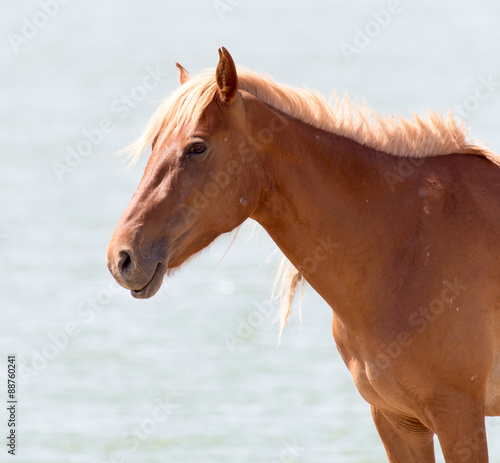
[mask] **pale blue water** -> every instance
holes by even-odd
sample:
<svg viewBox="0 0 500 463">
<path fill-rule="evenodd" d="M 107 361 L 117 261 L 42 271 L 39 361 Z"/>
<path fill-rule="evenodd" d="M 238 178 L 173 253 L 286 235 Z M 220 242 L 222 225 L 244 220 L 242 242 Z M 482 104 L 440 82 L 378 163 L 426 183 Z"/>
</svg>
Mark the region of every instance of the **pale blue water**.
<svg viewBox="0 0 500 463">
<path fill-rule="evenodd" d="M 2 166 L 0 173 L 0 287 L 3 321 L 0 327 L 0 397 L 6 397 L 6 354 L 17 353 L 22 375 L 18 377 L 18 461 L 51 463 L 152 462 L 386 462 L 385 453 L 371 420 L 369 408 L 356 391 L 330 336 L 330 309 L 309 289 L 303 304 L 303 320 L 293 319 L 287 328 L 280 349 L 276 349 L 278 333 L 269 297 L 277 260 L 263 264 L 275 248 L 263 230 L 251 238 L 252 223 L 245 227 L 225 258 L 218 264 L 231 240 L 227 236 L 169 280 L 154 301 L 137 301 L 113 283 L 104 263 L 105 248 L 118 219 L 141 177 L 141 165 L 128 176 L 116 152 L 138 136 L 160 99 L 177 86 L 176 60 L 193 73 L 217 65 L 217 47 L 227 46 L 238 64 L 271 74 L 276 80 L 329 93 L 335 88 L 363 98 L 383 114 L 454 108 L 463 112 L 473 136 L 486 140 L 494 151 L 500 151 L 500 50 L 500 6 L 495 1 L 389 2 L 305 1 L 200 1 L 87 2 L 42 0 L 0 5 L 1 68 L 0 85 L 0 123 Z M 500 422 L 489 419 L 490 461 L 500 462 Z M 88 154 L 57 177 L 52 164 L 64 162 L 72 149 Z M 7 432 L 5 405 L 0 406 L 0 430 Z M 1 446 L 0 461 L 11 461 L 6 448 Z M 389 5 L 396 4 L 396 11 L 386 16 Z"/>
</svg>

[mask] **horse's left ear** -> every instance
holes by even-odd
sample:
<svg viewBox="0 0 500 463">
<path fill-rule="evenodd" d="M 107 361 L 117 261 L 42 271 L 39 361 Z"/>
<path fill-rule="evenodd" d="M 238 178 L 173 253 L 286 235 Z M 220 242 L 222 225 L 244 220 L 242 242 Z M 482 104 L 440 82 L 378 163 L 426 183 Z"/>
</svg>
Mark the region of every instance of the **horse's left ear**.
<svg viewBox="0 0 500 463">
<path fill-rule="evenodd" d="M 219 51 L 219 62 L 216 69 L 216 81 L 218 86 L 220 99 L 225 104 L 230 104 L 236 95 L 238 88 L 238 81 L 236 67 L 232 58 L 228 51 L 223 47 L 217 51 Z"/>
<path fill-rule="evenodd" d="M 178 68 L 179 80 L 181 85 L 188 81 L 190 79 L 190 75 L 186 69 L 181 65 L 178 63 L 176 63 L 176 67 Z"/>
</svg>

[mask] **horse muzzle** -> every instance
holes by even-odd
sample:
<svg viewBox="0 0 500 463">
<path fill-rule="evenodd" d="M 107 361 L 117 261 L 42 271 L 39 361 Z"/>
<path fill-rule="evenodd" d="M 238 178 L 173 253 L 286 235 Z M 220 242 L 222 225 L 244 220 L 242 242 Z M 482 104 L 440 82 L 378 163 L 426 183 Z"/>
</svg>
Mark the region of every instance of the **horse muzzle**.
<svg viewBox="0 0 500 463">
<path fill-rule="evenodd" d="M 146 299 L 151 297 L 157 293 L 161 286 L 168 267 L 163 260 L 152 256 L 136 256 L 134 252 L 128 248 L 124 248 L 116 251 L 110 242 L 107 252 L 107 266 L 117 283 L 125 288 L 130 290 L 132 297 L 139 299 Z"/>
</svg>

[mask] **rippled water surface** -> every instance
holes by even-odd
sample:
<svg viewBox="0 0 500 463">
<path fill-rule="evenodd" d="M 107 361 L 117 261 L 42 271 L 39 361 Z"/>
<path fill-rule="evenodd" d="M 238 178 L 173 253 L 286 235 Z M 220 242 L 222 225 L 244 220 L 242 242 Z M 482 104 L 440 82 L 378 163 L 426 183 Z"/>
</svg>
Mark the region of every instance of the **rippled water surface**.
<svg viewBox="0 0 500 463">
<path fill-rule="evenodd" d="M 222 262 L 232 237 L 224 237 L 168 280 L 154 300 L 137 301 L 113 282 L 104 264 L 105 248 L 119 217 L 138 184 L 144 164 L 125 174 L 123 160 L 113 155 L 138 136 L 160 100 L 177 86 L 176 60 L 193 73 L 217 65 L 217 47 L 225 45 L 239 64 L 268 73 L 280 82 L 311 87 L 328 95 L 333 89 L 363 98 L 380 113 L 410 115 L 414 111 L 456 109 L 472 127 L 472 136 L 485 140 L 494 151 L 500 151 L 500 28 L 500 8 L 496 1 L 442 2 L 252 1 L 200 1 L 88 2 L 41 0 L 0 5 L 0 126 L 2 167 L 0 171 L 0 297 L 3 321 L 0 327 L 1 376 L 6 384 L 6 354 L 18 354 L 18 461 L 43 463 L 188 462 L 383 462 L 388 461 L 371 419 L 368 405 L 362 400 L 338 354 L 330 334 L 331 310 L 310 288 L 305 294 L 301 324 L 297 316 L 290 321 L 278 350 L 278 328 L 272 324 L 277 307 L 268 300 L 279 256 L 269 258 L 276 248 L 264 231 L 247 222 Z M 500 463 L 500 422 L 488 421 L 491 461 Z M 7 433 L 5 407 L 1 406 L 1 429 Z M 7 447 L 1 447 L 0 461 L 8 461 Z M 82 158 L 70 157 L 75 150 L 86 155 Z"/>
</svg>

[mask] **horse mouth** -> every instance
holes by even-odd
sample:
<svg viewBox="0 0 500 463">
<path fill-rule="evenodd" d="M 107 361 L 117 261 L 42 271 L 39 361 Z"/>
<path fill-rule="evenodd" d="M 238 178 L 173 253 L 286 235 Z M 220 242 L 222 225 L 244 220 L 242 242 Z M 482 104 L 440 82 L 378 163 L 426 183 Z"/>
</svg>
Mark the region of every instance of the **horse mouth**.
<svg viewBox="0 0 500 463">
<path fill-rule="evenodd" d="M 165 274 L 167 269 L 166 265 L 160 262 L 156 267 L 153 275 L 149 282 L 141 289 L 137 290 L 130 290 L 132 296 L 137 299 L 146 299 L 151 297 L 155 295 L 161 287 L 163 280 Z"/>
</svg>

